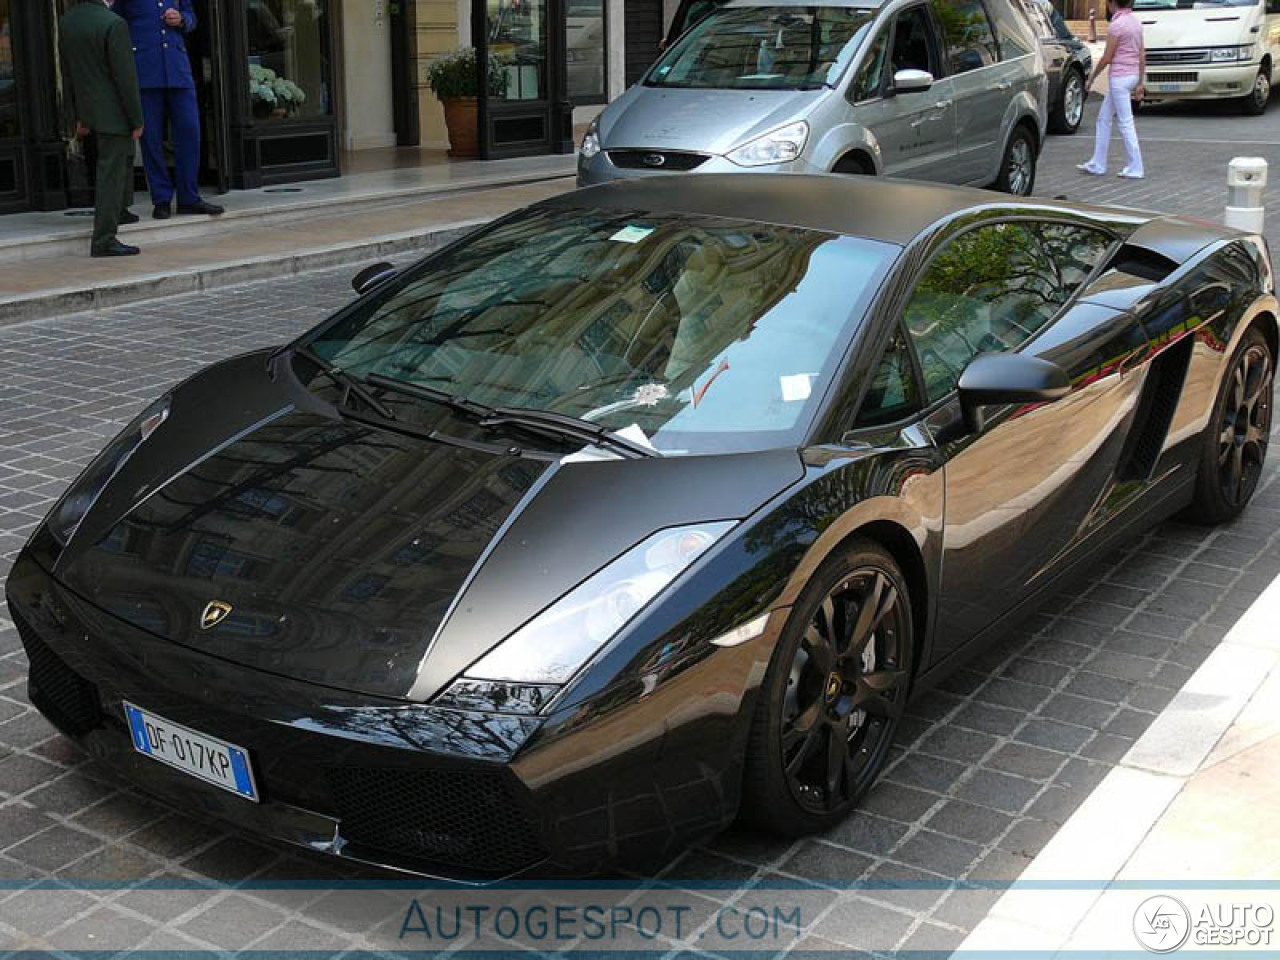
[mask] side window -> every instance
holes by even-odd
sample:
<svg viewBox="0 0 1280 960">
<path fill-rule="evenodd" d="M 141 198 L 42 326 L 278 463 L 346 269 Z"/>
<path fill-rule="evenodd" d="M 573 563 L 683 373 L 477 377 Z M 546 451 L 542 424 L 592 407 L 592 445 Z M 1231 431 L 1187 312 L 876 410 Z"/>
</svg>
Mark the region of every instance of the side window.
<svg viewBox="0 0 1280 960">
<path fill-rule="evenodd" d="M 998 35 L 999 55 L 1002 60 L 1010 60 L 1025 56 L 1034 52 L 1038 36 L 1050 37 L 1052 28 L 1038 0 L 1030 0 L 1031 5 L 1037 7 L 1035 20 L 1031 20 L 1016 4 L 1018 0 L 993 0 L 988 6 L 988 11 L 995 23 Z"/>
<path fill-rule="evenodd" d="M 964 367 L 978 353 L 1013 351 L 1037 333 L 1058 311 L 1103 260 L 1111 246 L 1110 237 L 1099 231 L 1071 224 L 1047 222 L 1004 222 L 971 229 L 950 242 L 931 260 L 908 302 L 903 316 L 921 361 L 928 404 L 952 392 Z"/>
<path fill-rule="evenodd" d="M 874 426 L 901 420 L 923 406 L 904 334 L 899 326 L 887 347 L 861 405 L 856 422 L 856 426 Z"/>
<path fill-rule="evenodd" d="M 898 15 L 893 35 L 893 44 L 890 56 L 891 68 L 894 72 L 905 69 L 914 69 L 927 71 L 938 77 L 943 74 L 935 60 L 931 39 L 932 27 L 927 9 L 921 5 L 904 10 Z"/>
<path fill-rule="evenodd" d="M 851 86 L 849 96 L 852 102 L 856 103 L 874 98 L 880 93 L 887 53 L 889 48 L 889 37 L 892 31 L 892 27 L 885 27 L 875 38 L 867 50 L 865 57 Z"/>
<path fill-rule="evenodd" d="M 998 61 L 999 55 L 994 34 L 983 4 L 980 0 L 934 0 L 934 10 L 941 28 L 950 72 L 958 74 L 992 65 Z"/>
</svg>

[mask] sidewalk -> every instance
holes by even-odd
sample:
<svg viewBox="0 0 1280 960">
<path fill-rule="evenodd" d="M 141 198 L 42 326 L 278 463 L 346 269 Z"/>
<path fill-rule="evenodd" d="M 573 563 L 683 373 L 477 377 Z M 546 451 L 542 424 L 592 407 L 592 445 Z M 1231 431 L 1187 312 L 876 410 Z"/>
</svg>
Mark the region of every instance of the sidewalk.
<svg viewBox="0 0 1280 960">
<path fill-rule="evenodd" d="M 957 956 L 1013 949 L 1026 953 L 1134 950 L 1143 945 L 1139 931 L 1152 936 L 1146 915 L 1157 910 L 1168 915 L 1167 942 L 1150 946 L 1159 953 L 1174 949 L 1173 938 L 1186 934 L 1186 949 L 1221 946 L 1223 936 L 1237 936 L 1245 946 L 1276 948 L 1274 921 L 1280 910 L 1280 837 L 1274 825 L 1280 807 L 1280 582 L 1278 578 L 1256 601 L 1165 710 L 964 942 Z M 1157 921 L 1156 938 L 1166 932 Z"/>
<path fill-rule="evenodd" d="M 228 210 L 218 218 L 175 217 L 166 221 L 151 220 L 147 195 L 138 194 L 133 209 L 145 218 L 140 223 L 122 228 L 120 238 L 143 249 L 140 257 L 91 260 L 87 250 L 91 219 L 77 211 L 39 212 L 11 215 L 0 226 L 0 325 L 280 276 L 336 264 L 437 246 L 476 226 L 516 208 L 572 188 L 573 157 L 552 156 L 509 161 L 467 162 L 385 170 L 290 186 L 236 192 L 217 198 Z"/>
</svg>

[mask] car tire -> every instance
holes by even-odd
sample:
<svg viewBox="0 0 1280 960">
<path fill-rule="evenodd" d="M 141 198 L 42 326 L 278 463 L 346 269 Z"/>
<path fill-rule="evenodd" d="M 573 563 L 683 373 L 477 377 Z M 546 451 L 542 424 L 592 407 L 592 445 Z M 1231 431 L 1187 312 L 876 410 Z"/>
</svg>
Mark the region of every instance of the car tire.
<svg viewBox="0 0 1280 960">
<path fill-rule="evenodd" d="M 1064 76 L 1057 103 L 1049 119 L 1049 128 L 1054 134 L 1071 135 L 1077 132 L 1083 118 L 1085 98 L 1085 79 L 1081 70 L 1072 68 Z"/>
<path fill-rule="evenodd" d="M 1269 342 L 1255 325 L 1249 329 L 1232 356 L 1209 422 L 1204 433 L 1193 501 L 1184 514 L 1186 519 L 1201 523 L 1214 524 L 1232 519 L 1245 508 L 1255 491 L 1265 462 L 1271 425 L 1275 367 L 1275 358 Z"/>
<path fill-rule="evenodd" d="M 1019 124 L 1013 128 L 1003 154 L 999 173 L 993 185 L 993 189 L 1019 196 L 1029 196 L 1034 188 L 1037 155 L 1034 138 L 1024 125 Z"/>
<path fill-rule="evenodd" d="M 912 667 L 914 637 L 909 593 L 903 574 L 891 555 L 874 541 L 856 538 L 823 563 L 802 591 L 783 630 L 761 688 L 752 723 L 744 771 L 742 820 L 771 832 L 795 837 L 827 829 L 844 819 L 871 786 L 885 763 L 908 693 Z"/>
<path fill-rule="evenodd" d="M 1270 96 L 1271 88 L 1270 78 L 1266 69 L 1260 69 L 1255 78 L 1255 82 L 1251 91 L 1240 100 L 1242 114 L 1250 116 L 1260 116 L 1266 112 Z"/>
</svg>

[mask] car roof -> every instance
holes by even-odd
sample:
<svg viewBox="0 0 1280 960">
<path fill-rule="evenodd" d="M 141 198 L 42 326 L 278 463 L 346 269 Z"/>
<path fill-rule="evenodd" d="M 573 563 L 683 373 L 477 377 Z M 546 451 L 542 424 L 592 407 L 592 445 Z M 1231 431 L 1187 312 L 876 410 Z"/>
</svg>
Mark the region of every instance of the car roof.
<svg viewBox="0 0 1280 960">
<path fill-rule="evenodd" d="M 1008 196 L 971 188 L 857 175 L 709 174 L 669 174 L 624 180 L 562 194 L 545 202 L 553 205 L 630 210 L 652 213 L 686 213 L 763 222 L 873 239 L 903 246 L 939 222 L 956 214 L 983 208 L 1068 213 L 1103 221 L 1136 225 L 1150 221 L 1152 216 L 1135 211 L 1102 208 L 1074 203 Z"/>
<path fill-rule="evenodd" d="M 884 5 L 889 0 L 822 0 L 816 4 L 813 0 L 722 0 L 721 5 L 737 8 L 746 7 L 841 7 L 874 10 Z"/>
</svg>

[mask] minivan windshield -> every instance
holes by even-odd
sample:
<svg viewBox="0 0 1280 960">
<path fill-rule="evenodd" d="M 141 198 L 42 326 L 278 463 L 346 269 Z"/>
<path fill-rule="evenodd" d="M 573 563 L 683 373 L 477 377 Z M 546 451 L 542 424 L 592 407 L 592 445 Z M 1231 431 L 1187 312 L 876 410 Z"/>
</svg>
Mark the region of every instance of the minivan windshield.
<svg viewBox="0 0 1280 960">
<path fill-rule="evenodd" d="M 798 445 L 876 288 L 901 249 L 890 244 L 799 228 L 686 214 L 652 214 L 555 206 L 526 210 L 410 269 L 299 342 L 347 376 L 364 378 L 373 373 L 491 406 L 523 407 L 571 415 L 637 437 L 665 454 L 724 452 Z M 404 399 L 385 392 L 381 400 L 404 410 Z"/>
<path fill-rule="evenodd" d="M 1142 10 L 1165 10 L 1212 9 L 1226 7 L 1237 7 L 1258 6 L 1258 0 L 1135 0 L 1132 8 Z"/>
<path fill-rule="evenodd" d="M 716 11 L 694 26 L 657 62 L 644 81 L 647 86 L 729 89 L 809 90 L 834 85 L 853 56 L 875 16 L 874 11 L 855 7 L 783 6 L 732 6 Z"/>
</svg>

